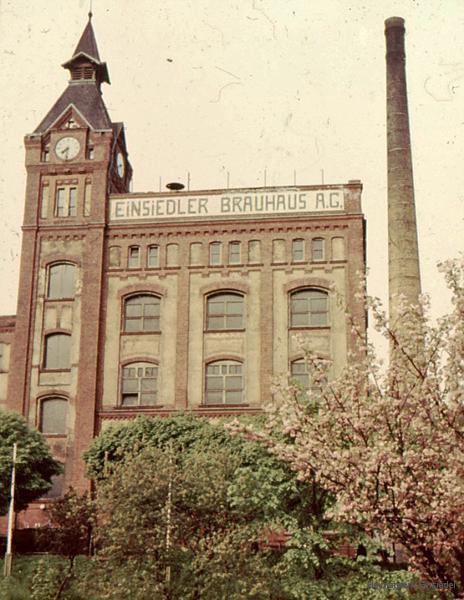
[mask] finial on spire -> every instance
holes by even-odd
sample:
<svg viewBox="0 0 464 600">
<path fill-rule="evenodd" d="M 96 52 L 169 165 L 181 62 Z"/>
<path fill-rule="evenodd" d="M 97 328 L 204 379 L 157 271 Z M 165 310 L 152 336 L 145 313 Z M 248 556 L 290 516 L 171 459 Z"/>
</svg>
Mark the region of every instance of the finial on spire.
<svg viewBox="0 0 464 600">
<path fill-rule="evenodd" d="M 89 0 L 89 14 L 88 12 L 89 21 L 91 21 L 93 15 L 92 8 L 92 0 Z"/>
</svg>

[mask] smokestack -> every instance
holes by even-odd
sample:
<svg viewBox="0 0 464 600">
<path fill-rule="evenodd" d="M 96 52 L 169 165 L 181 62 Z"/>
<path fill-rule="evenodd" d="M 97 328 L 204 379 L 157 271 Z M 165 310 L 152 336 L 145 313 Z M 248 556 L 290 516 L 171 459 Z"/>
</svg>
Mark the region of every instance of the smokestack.
<svg viewBox="0 0 464 600">
<path fill-rule="evenodd" d="M 413 179 L 405 67 L 404 18 L 392 17 L 385 21 L 387 75 L 387 153 L 388 175 L 388 252 L 389 274 L 389 305 L 390 319 L 393 324 L 398 314 L 398 301 L 394 295 L 403 294 L 406 298 L 408 304 L 417 304 L 421 289 Z"/>
</svg>

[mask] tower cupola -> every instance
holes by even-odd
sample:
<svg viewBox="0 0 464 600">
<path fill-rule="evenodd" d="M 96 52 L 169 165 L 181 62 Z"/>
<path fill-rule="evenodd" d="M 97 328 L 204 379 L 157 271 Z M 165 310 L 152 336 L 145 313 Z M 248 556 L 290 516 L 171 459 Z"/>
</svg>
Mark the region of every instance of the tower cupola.
<svg viewBox="0 0 464 600">
<path fill-rule="evenodd" d="M 99 87 L 102 82 L 110 83 L 109 75 L 106 63 L 101 61 L 92 24 L 92 14 L 90 11 L 88 22 L 78 43 L 71 59 L 64 63 L 62 66 L 70 71 L 71 77 L 71 82 L 81 82 L 89 81 L 96 82 Z"/>
</svg>

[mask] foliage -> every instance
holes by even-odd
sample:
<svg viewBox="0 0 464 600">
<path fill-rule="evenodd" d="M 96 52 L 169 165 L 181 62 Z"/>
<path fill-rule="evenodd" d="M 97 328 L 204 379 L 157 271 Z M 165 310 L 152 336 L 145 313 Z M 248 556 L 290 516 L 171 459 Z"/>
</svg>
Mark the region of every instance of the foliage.
<svg viewBox="0 0 464 600">
<path fill-rule="evenodd" d="M 332 511 L 333 520 L 360 526 L 368 533 L 381 532 L 387 539 L 401 544 L 408 550 L 411 563 L 422 577 L 431 582 L 455 582 L 454 595 L 464 594 L 464 260 L 448 262 L 442 267 L 452 294 L 453 311 L 435 323 L 430 322 L 426 300 L 418 307 L 401 305 L 395 323 L 389 324 L 377 299 L 367 301 L 377 328 L 387 337 L 391 346 L 388 368 L 383 368 L 372 347 L 360 339 L 360 351 L 337 379 L 325 387 L 317 398 L 301 399 L 301 394 L 291 386 L 282 387 L 269 407 L 269 417 L 265 432 L 257 432 L 236 423 L 233 430 L 260 440 L 278 456 L 289 463 L 302 481 L 315 481 L 336 496 L 337 501 Z M 308 363 L 318 377 L 324 365 L 308 353 Z M 290 438 L 276 441 L 275 430 Z"/>
<path fill-rule="evenodd" d="M 45 592 L 40 582 L 47 580 L 47 587 L 49 595 L 44 597 L 59 600 L 70 586 L 71 582 L 75 575 L 75 559 L 79 554 L 89 554 L 92 532 L 96 518 L 94 502 L 90 499 L 87 493 L 80 495 L 71 488 L 64 496 L 58 499 L 48 508 L 49 526 L 41 531 L 41 542 L 53 552 L 67 558 L 68 562 L 66 571 L 50 568 L 46 571 L 47 579 L 42 572 L 37 573 L 35 588 L 33 583 L 33 590 L 39 600 Z"/>
<path fill-rule="evenodd" d="M 143 419 L 102 434 L 95 444 L 101 457 L 118 447 L 120 439 L 124 440 L 125 458 L 117 451 L 118 460 L 100 462 L 102 474 L 97 483 L 97 503 L 100 520 L 97 542 L 98 553 L 87 588 L 109 598 L 124 598 L 128 593 L 136 600 L 152 598 L 273 598 L 281 600 L 305 598 L 403 598 L 407 592 L 378 588 L 366 592 L 367 581 L 410 581 L 412 576 L 404 572 L 386 572 L 373 560 L 362 563 L 341 557 L 334 553 L 342 538 L 348 536 L 356 547 L 358 531 L 340 527 L 330 539 L 325 533 L 329 523 L 324 513 L 332 504 L 326 493 L 311 482 L 301 484 L 287 466 L 273 458 L 261 444 L 227 436 L 222 423 L 184 416 L 164 421 Z M 285 528 L 287 542 L 278 551 L 270 545 L 270 540 Z M 167 429 L 173 434 L 171 442 L 165 434 Z M 144 445 L 140 443 L 140 432 L 144 433 Z M 344 586 L 351 591 L 343 597 Z"/>
<path fill-rule="evenodd" d="M 47 546 L 54 553 L 64 556 L 70 560 L 81 554 L 88 554 L 89 550 L 92 531 L 95 521 L 95 507 L 87 492 L 80 496 L 72 487 L 66 494 L 52 503 L 47 510 L 49 518 L 49 527 L 41 532 Z"/>
<path fill-rule="evenodd" d="M 62 467 L 52 456 L 50 450 L 41 434 L 37 431 L 29 429 L 25 420 L 19 414 L 5 411 L 0 409 L 0 515 L 7 513 L 9 504 L 10 488 L 12 465 L 12 449 L 15 441 L 18 445 L 16 468 L 16 482 L 15 507 L 16 511 L 24 510 L 30 502 L 44 495 L 51 488 L 51 480 L 54 475 L 61 473 Z"/>
</svg>

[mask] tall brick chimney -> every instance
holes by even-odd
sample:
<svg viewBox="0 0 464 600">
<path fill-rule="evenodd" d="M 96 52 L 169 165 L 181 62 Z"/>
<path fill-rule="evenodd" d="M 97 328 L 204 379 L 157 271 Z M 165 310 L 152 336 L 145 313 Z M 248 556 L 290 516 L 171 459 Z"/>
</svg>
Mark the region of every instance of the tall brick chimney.
<svg viewBox="0 0 464 600">
<path fill-rule="evenodd" d="M 395 296 L 399 294 L 405 295 L 408 304 L 417 304 L 421 289 L 413 179 L 405 67 L 404 18 L 392 17 L 385 21 L 387 75 L 387 152 L 388 174 L 388 241 L 389 285 L 389 310 L 391 323 L 395 322 L 398 309 L 398 301 Z"/>
</svg>

